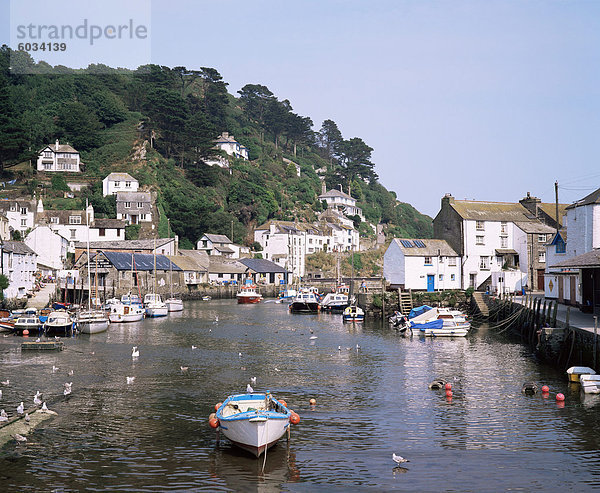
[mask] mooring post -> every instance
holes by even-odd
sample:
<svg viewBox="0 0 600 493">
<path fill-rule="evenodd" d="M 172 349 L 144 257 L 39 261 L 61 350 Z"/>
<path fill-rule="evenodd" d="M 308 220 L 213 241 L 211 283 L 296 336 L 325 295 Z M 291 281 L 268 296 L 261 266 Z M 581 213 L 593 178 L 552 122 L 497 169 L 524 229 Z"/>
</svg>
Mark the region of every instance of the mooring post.
<svg viewBox="0 0 600 493">
<path fill-rule="evenodd" d="M 597 361 L 597 316 L 594 316 L 594 343 L 593 354 L 594 370 L 596 369 Z"/>
<path fill-rule="evenodd" d="M 382 287 L 381 285 L 382 291 L 382 320 L 385 320 L 385 278 L 382 277 Z"/>
<path fill-rule="evenodd" d="M 545 299 L 544 301 L 542 313 L 542 316 L 540 320 L 540 327 L 544 326 L 546 322 L 546 306 L 547 302 Z"/>
<path fill-rule="evenodd" d="M 570 325 L 569 326 L 570 318 L 570 306 L 567 307 L 566 318 L 566 328 L 568 329 Z"/>
<path fill-rule="evenodd" d="M 558 305 L 558 301 L 556 301 L 554 305 L 554 310 L 552 318 L 552 327 L 556 329 L 557 313 Z"/>
</svg>

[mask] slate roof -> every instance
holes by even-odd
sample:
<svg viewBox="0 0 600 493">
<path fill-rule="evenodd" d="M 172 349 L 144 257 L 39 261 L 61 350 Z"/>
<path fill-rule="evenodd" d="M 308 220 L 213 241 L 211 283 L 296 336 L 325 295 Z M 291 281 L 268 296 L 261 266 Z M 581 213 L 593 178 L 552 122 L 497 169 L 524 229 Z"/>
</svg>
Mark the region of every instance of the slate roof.
<svg viewBox="0 0 600 493">
<path fill-rule="evenodd" d="M 549 266 L 552 268 L 596 268 L 600 267 L 600 249 L 596 249 L 591 251 L 577 256 L 559 263 Z"/>
<path fill-rule="evenodd" d="M 207 270 L 206 266 L 200 264 L 195 258 L 187 256 L 181 255 L 174 256 L 166 256 L 169 260 L 179 267 L 184 271 L 204 272 L 208 271 Z"/>
<path fill-rule="evenodd" d="M 98 250 L 146 250 L 153 251 L 154 247 L 158 248 L 165 245 L 175 240 L 172 238 L 159 238 L 161 239 L 133 240 L 98 241 L 90 241 L 90 248 Z M 76 248 L 87 248 L 87 242 L 77 242 L 75 245 Z"/>
<path fill-rule="evenodd" d="M 232 249 L 226 246 L 215 245 L 214 249 L 219 252 L 226 254 L 232 254 L 236 252 Z"/>
<path fill-rule="evenodd" d="M 225 258 L 221 256 L 209 256 L 209 267 L 208 269 L 209 273 L 229 273 L 231 274 L 244 273 L 247 271 L 247 267 L 243 264 L 237 260 Z"/>
<path fill-rule="evenodd" d="M 594 204 L 600 204 L 600 188 L 581 199 L 566 207 L 568 209 L 572 209 L 576 207 Z"/>
<path fill-rule="evenodd" d="M 9 212 L 11 205 L 14 205 L 16 210 L 19 211 L 21 207 L 27 207 L 28 212 L 36 212 L 36 204 L 34 200 L 20 199 L 14 200 L 0 199 L 0 210 L 5 212 Z"/>
<path fill-rule="evenodd" d="M 201 267 L 203 271 L 208 271 L 209 265 L 209 258 L 208 254 L 204 251 L 200 250 L 194 250 L 180 249 L 179 252 L 180 256 L 184 256 L 192 259 Z"/>
<path fill-rule="evenodd" d="M 429 256 L 434 257 L 438 256 L 453 257 L 458 257 L 458 255 L 445 240 L 435 239 L 416 239 L 417 242 L 422 242 L 426 247 L 417 247 L 415 243 L 415 239 L 410 238 L 402 239 L 395 238 L 394 241 L 403 252 L 405 256 Z M 415 247 L 405 247 L 402 243 L 402 241 L 410 242 Z"/>
<path fill-rule="evenodd" d="M 469 220 L 492 221 L 525 222 L 533 220 L 533 216 L 520 203 L 494 202 L 463 200 L 456 200 L 449 205 L 464 219 Z"/>
<path fill-rule="evenodd" d="M 33 250 L 23 242 L 18 241 L 4 240 L 1 247 L 4 252 L 11 252 L 15 254 L 35 254 L 34 250 Z"/>
<path fill-rule="evenodd" d="M 282 267 L 275 263 L 265 259 L 247 258 L 243 258 L 238 261 L 243 264 L 251 270 L 257 273 L 286 273 L 286 270 Z"/>
<path fill-rule="evenodd" d="M 233 242 L 225 235 L 211 234 L 206 234 L 202 236 L 207 238 L 207 239 L 213 243 L 224 243 L 228 244 Z"/>
<path fill-rule="evenodd" d="M 319 199 L 324 198 L 342 197 L 347 199 L 351 199 L 353 201 L 357 201 L 354 198 L 342 191 L 341 191 L 334 189 L 330 190 L 325 193 L 318 196 Z"/>
<path fill-rule="evenodd" d="M 233 135 L 228 134 L 228 132 L 224 132 L 214 141 L 218 144 L 221 143 L 234 143 L 238 144 L 239 142 L 235 139 Z"/>
<path fill-rule="evenodd" d="M 108 175 L 105 179 L 107 179 L 110 181 L 132 181 L 139 182 L 136 179 L 127 173 L 123 172 L 113 172 Z"/>
<path fill-rule="evenodd" d="M 51 144 L 46 146 L 39 151 L 39 153 L 40 153 L 48 149 L 55 153 L 59 152 L 60 153 L 75 153 L 79 154 L 79 151 L 75 150 L 71 145 L 67 144 L 60 144 L 59 142 L 58 149 L 57 151 L 56 146 L 55 144 Z"/>
<path fill-rule="evenodd" d="M 553 203 L 539 203 L 538 206 L 546 215 L 555 220 L 556 220 L 556 205 Z M 558 220 L 560 225 L 562 226 L 562 220 L 568 206 L 567 204 L 560 204 L 559 202 L 558 206 L 559 212 L 558 210 L 559 215 Z"/>
<path fill-rule="evenodd" d="M 93 228 L 116 229 L 121 228 L 125 228 L 126 223 L 122 220 L 109 218 L 96 218 L 89 227 Z"/>
<path fill-rule="evenodd" d="M 117 270 L 132 270 L 132 256 L 135 271 L 150 271 L 154 270 L 154 260 L 156 257 L 156 269 L 167 271 L 171 269 L 174 271 L 181 271 L 181 268 L 171 262 L 167 256 L 163 255 L 157 255 L 136 253 L 107 251 L 103 251 L 96 253 L 99 255 L 104 255 Z M 95 255 L 91 257 L 92 262 L 95 257 Z"/>
<path fill-rule="evenodd" d="M 37 213 L 37 223 L 45 223 L 52 224 L 51 218 L 58 217 L 58 224 L 66 225 L 70 225 L 70 216 L 80 217 L 80 223 L 76 224 L 72 224 L 73 226 L 82 225 L 86 226 L 86 212 L 83 210 L 47 210 L 43 212 Z"/>
<path fill-rule="evenodd" d="M 526 233 L 537 234 L 551 234 L 556 232 L 556 229 L 537 221 L 518 221 L 514 224 Z"/>
</svg>

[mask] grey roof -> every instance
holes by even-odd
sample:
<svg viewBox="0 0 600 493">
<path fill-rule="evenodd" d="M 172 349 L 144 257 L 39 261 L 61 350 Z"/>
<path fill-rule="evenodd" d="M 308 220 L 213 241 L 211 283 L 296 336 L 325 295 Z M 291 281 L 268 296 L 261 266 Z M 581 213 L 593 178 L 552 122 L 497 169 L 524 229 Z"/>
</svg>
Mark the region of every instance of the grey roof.
<svg viewBox="0 0 600 493">
<path fill-rule="evenodd" d="M 180 249 L 179 252 L 180 255 L 193 259 L 202 269 L 203 271 L 207 271 L 209 267 L 209 257 L 206 251 L 198 250 L 194 250 Z"/>
<path fill-rule="evenodd" d="M 10 200 L 4 199 L 0 199 L 0 210 L 7 212 L 10 211 L 11 205 L 14 205 L 16 209 L 23 207 L 27 207 L 31 211 L 36 212 L 36 204 L 35 200 L 22 199 Z"/>
<path fill-rule="evenodd" d="M 156 270 L 165 270 L 182 271 L 179 267 L 170 261 L 168 257 L 164 255 L 159 255 L 135 253 L 107 251 L 100 251 L 96 255 L 104 255 L 117 270 L 131 270 L 133 261 L 133 268 L 138 271 L 150 271 L 154 270 L 154 264 L 156 258 Z M 92 261 L 95 257 L 95 254 L 91 259 Z"/>
<path fill-rule="evenodd" d="M 205 237 L 210 241 L 213 243 L 224 243 L 229 244 L 233 242 L 225 235 L 213 234 L 205 234 L 204 233 L 203 238 Z"/>
<path fill-rule="evenodd" d="M 207 271 L 207 266 L 203 264 L 193 257 L 182 255 L 177 255 L 173 256 L 167 256 L 167 258 L 184 271 L 205 272 Z"/>
<path fill-rule="evenodd" d="M 456 200 L 449 205 L 464 219 L 469 220 L 494 221 L 526 222 L 532 220 L 533 216 L 525 207 L 518 203 L 495 202 L 485 201 L 461 200 Z"/>
<path fill-rule="evenodd" d="M 600 268 L 600 249 L 596 249 L 591 251 L 577 256 L 559 263 L 549 266 L 552 268 L 558 267 L 559 268 Z"/>
<path fill-rule="evenodd" d="M 518 221 L 514 223 L 518 227 L 525 233 L 542 234 L 550 234 L 555 233 L 556 229 L 537 221 L 530 221 L 524 222 Z"/>
<path fill-rule="evenodd" d="M 226 246 L 223 246 L 217 245 L 213 248 L 217 251 L 222 253 L 231 254 L 235 253 L 236 252 L 232 249 Z"/>
<path fill-rule="evenodd" d="M 392 241 L 401 249 L 405 256 L 422 256 L 433 257 L 437 256 L 458 257 L 458 255 L 445 240 L 435 239 L 420 239 L 404 238 L 400 239 L 396 238 Z M 416 246 L 411 247 L 406 247 L 401 243 L 404 241 Z M 425 247 L 418 247 L 414 240 L 425 245 Z"/>
<path fill-rule="evenodd" d="M 60 144 L 59 142 L 58 148 L 59 149 L 57 149 L 55 144 L 51 144 L 46 146 L 39 151 L 39 154 L 47 149 L 48 149 L 55 153 L 57 152 L 64 153 L 79 153 L 79 151 L 75 150 L 71 145 L 67 144 Z"/>
<path fill-rule="evenodd" d="M 94 228 L 114 229 L 125 228 L 126 224 L 123 220 L 108 218 L 96 218 L 89 227 Z"/>
<path fill-rule="evenodd" d="M 139 182 L 136 179 L 127 173 L 123 172 L 113 172 L 106 176 L 105 179 L 112 181 L 132 181 Z"/>
<path fill-rule="evenodd" d="M 279 265 L 275 263 L 265 259 L 247 258 L 243 258 L 238 261 L 243 264 L 253 271 L 257 273 L 285 273 L 287 272 L 284 268 Z"/>
<path fill-rule="evenodd" d="M 33 250 L 23 242 L 6 240 L 2 242 L 2 250 L 5 252 L 11 252 L 15 254 L 35 254 L 34 250 Z"/>
<path fill-rule="evenodd" d="M 355 199 L 349 195 L 343 192 L 338 190 L 333 189 L 331 190 L 330 190 L 325 193 L 318 196 L 319 199 L 324 198 L 342 197 L 356 201 L 356 199 Z"/>
<path fill-rule="evenodd" d="M 174 241 L 174 238 L 158 238 L 160 239 L 134 240 L 97 241 L 90 242 L 90 248 L 98 250 L 144 250 L 153 251 L 155 247 L 158 248 Z M 77 242 L 75 245 L 76 248 L 87 248 L 87 242 Z"/>
<path fill-rule="evenodd" d="M 52 223 L 51 218 L 58 217 L 58 224 L 69 225 L 70 223 L 70 217 L 79 217 L 80 221 L 79 225 L 86 225 L 86 214 L 84 210 L 46 210 L 37 214 L 37 223 Z"/>
<path fill-rule="evenodd" d="M 566 207 L 570 209 L 581 206 L 593 204 L 600 204 L 600 188 L 581 199 Z"/>
<path fill-rule="evenodd" d="M 209 256 L 209 267 L 208 269 L 210 273 L 229 273 L 233 274 L 240 273 L 244 273 L 248 270 L 247 267 L 238 260 L 230 259 L 220 256 Z"/>
</svg>

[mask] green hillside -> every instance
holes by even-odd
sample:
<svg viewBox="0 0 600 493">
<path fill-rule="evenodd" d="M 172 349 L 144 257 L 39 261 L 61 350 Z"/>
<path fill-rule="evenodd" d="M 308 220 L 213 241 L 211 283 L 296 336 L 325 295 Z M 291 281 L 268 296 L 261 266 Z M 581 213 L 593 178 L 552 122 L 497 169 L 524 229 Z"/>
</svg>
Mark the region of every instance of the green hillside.
<svg viewBox="0 0 600 493">
<path fill-rule="evenodd" d="M 318 172 L 323 176 L 328 189 L 341 185 L 357 199 L 367 221 L 373 224 L 383 223 L 388 234 L 409 237 L 432 237 L 431 219 L 400 200 L 379 182 L 371 157 L 372 149 L 360 138 L 344 138 L 333 121 L 327 120 L 317 129 L 310 118 L 295 114 L 289 100 L 277 98 L 265 85 L 248 84 L 235 95 L 227 93 L 227 84 L 214 68 L 189 70 L 183 67 L 144 66 L 134 71 L 95 66 L 80 70 L 36 64 L 25 53 L 17 53 L 17 63 L 35 74 L 15 75 L 9 73 L 10 48 L 0 48 L 0 171 L 5 179 L 17 178 L 18 184 L 31 195 L 39 186 L 39 180 L 31 166 L 13 165 L 35 159 L 39 149 L 58 138 L 71 144 L 80 151 L 85 167 L 84 175 L 94 185 L 75 198 L 82 203 L 89 199 L 99 214 L 113 215 L 115 201 L 102 197 L 100 180 L 112 171 L 125 171 L 157 192 L 159 209 L 166 214 L 158 228 L 166 235 L 166 216 L 170 219 L 171 230 L 180 236 L 183 247 L 190 247 L 205 232 L 234 234 L 234 242 L 252 243 L 250 233 L 254 227 L 270 219 L 313 221 L 324 206 L 318 199 L 322 186 Z M 248 148 L 250 161 L 231 159 L 230 170 L 205 165 L 204 160 L 214 157 L 213 138 L 226 130 Z M 355 222 L 363 236 L 373 236 L 373 230 L 356 216 Z M 284 158 L 300 166 L 301 174 L 297 177 L 295 164 L 286 164 Z M 57 199 L 53 205 L 60 208 L 62 201 Z M 63 206 L 73 206 L 73 198 Z"/>
</svg>

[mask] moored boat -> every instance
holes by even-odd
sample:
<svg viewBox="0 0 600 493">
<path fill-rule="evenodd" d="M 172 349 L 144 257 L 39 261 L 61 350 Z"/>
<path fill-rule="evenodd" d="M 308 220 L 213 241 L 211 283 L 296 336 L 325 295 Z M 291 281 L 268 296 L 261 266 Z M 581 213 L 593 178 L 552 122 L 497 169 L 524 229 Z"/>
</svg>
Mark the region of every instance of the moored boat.
<svg viewBox="0 0 600 493">
<path fill-rule="evenodd" d="M 600 394 L 600 375 L 592 374 L 581 374 L 579 381 L 581 385 L 582 390 L 587 394 Z"/>
<path fill-rule="evenodd" d="M 38 316 L 34 315 L 23 315 L 18 318 L 14 324 L 14 332 L 19 335 L 24 335 L 25 331 L 27 331 L 26 334 L 37 334 L 42 327 L 41 323 Z"/>
<path fill-rule="evenodd" d="M 581 366 L 573 366 L 566 370 L 567 375 L 570 382 L 579 383 L 581 376 L 586 375 L 596 375 L 595 370 L 589 367 Z"/>
<path fill-rule="evenodd" d="M 144 304 L 147 317 L 160 317 L 167 316 L 168 312 L 168 307 L 162 300 L 160 295 L 155 293 L 147 293 L 144 298 Z"/>
<path fill-rule="evenodd" d="M 327 293 L 323 299 L 320 304 L 323 311 L 338 312 L 343 312 L 347 306 L 348 307 L 350 302 L 347 294 L 342 292 L 337 292 Z"/>
<path fill-rule="evenodd" d="M 44 331 L 47 336 L 53 335 L 56 336 L 69 336 L 72 334 L 73 326 L 73 321 L 69 313 L 65 311 L 53 311 L 48 316 L 48 318 L 44 325 Z"/>
<path fill-rule="evenodd" d="M 183 301 L 180 299 L 172 297 L 171 297 L 163 302 L 167 305 L 168 311 L 169 312 L 177 312 L 182 311 L 184 307 L 183 305 Z"/>
<path fill-rule="evenodd" d="M 108 314 L 105 311 L 89 309 L 91 310 L 82 310 L 77 313 L 76 322 L 77 328 L 81 333 L 92 334 L 104 332 L 108 329 L 110 323 Z"/>
<path fill-rule="evenodd" d="M 470 329 L 470 323 L 466 320 L 466 316 L 458 311 L 445 308 L 430 308 L 430 309 L 413 318 L 409 322 L 409 326 L 413 332 L 418 331 L 421 335 L 439 337 L 443 336 L 450 337 L 463 337 L 467 335 Z"/>
<path fill-rule="evenodd" d="M 302 289 L 297 295 L 289 306 L 290 312 L 295 313 L 318 313 L 320 309 L 319 301 L 315 293 L 309 289 Z"/>
<path fill-rule="evenodd" d="M 218 428 L 222 431 L 223 435 L 235 445 L 259 457 L 265 450 L 272 446 L 286 433 L 291 423 L 297 423 L 299 419 L 298 415 L 288 409 L 284 403 L 280 402 L 268 393 L 249 393 L 232 395 L 227 398 L 217 410 L 215 417 Z"/>
<path fill-rule="evenodd" d="M 344 309 L 343 314 L 343 321 L 360 321 L 364 320 L 365 315 L 364 310 L 357 305 L 351 305 Z"/>
<path fill-rule="evenodd" d="M 145 309 L 136 304 L 129 305 L 130 304 L 117 303 L 111 304 L 109 315 L 109 319 L 111 323 L 121 323 L 136 322 L 142 320 L 145 314 Z"/>
<path fill-rule="evenodd" d="M 288 289 L 281 291 L 278 296 L 278 301 L 283 302 L 288 301 L 292 301 L 297 295 L 297 291 L 294 289 Z"/>
<path fill-rule="evenodd" d="M 238 304 L 252 304 L 259 303 L 263 298 L 261 294 L 256 291 L 257 286 L 253 283 L 251 281 L 247 280 L 244 284 L 240 285 L 240 289 L 236 296 Z"/>
</svg>

